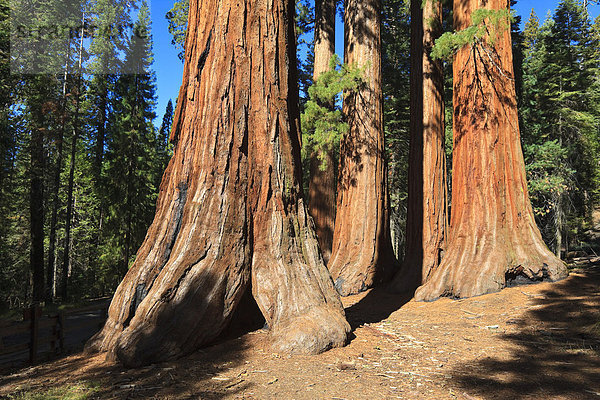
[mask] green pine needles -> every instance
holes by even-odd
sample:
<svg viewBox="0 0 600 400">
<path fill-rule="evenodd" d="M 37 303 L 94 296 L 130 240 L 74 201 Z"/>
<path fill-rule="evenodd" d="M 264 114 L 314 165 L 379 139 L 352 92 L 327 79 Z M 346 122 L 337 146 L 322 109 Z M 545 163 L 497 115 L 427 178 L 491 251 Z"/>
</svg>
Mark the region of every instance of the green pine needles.
<svg viewBox="0 0 600 400">
<path fill-rule="evenodd" d="M 189 0 L 176 0 L 174 3 L 172 8 L 166 13 L 165 17 L 168 22 L 168 28 L 169 32 L 172 36 L 172 45 L 179 51 L 178 56 L 181 61 L 184 61 L 185 43 L 185 39 L 187 27 Z"/>
<path fill-rule="evenodd" d="M 326 155 L 330 151 L 338 148 L 341 137 L 346 133 L 349 127 L 344 118 L 341 108 L 341 93 L 356 90 L 362 83 L 362 78 L 366 65 L 361 68 L 340 63 L 339 56 L 335 55 L 330 60 L 329 71 L 322 73 L 319 77 L 308 89 L 309 98 L 301 117 L 303 140 L 302 154 L 303 158 L 316 153 L 321 163 L 320 167 L 323 171 L 328 168 Z"/>
<path fill-rule="evenodd" d="M 486 38 L 492 44 L 505 30 L 510 29 L 510 25 L 514 18 L 512 12 L 507 9 L 499 10 L 479 9 L 472 12 L 471 25 L 465 29 L 455 32 L 446 32 L 437 39 L 431 53 L 432 59 L 441 59 L 448 60 L 459 50 L 465 46 L 481 42 Z"/>
</svg>

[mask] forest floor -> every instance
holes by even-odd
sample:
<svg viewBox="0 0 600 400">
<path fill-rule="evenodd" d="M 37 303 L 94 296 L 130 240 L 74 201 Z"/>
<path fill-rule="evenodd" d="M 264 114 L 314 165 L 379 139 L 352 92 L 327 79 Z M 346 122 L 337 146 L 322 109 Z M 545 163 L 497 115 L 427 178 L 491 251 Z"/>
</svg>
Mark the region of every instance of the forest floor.
<svg viewBox="0 0 600 400">
<path fill-rule="evenodd" d="M 290 356 L 277 354 L 269 351 L 267 334 L 261 330 L 212 346 L 180 360 L 130 371 L 104 361 L 103 356 L 87 357 L 77 354 L 0 377 L 0 399 L 53 398 L 75 398 L 79 395 L 102 399 L 393 399 L 600 399 L 600 257 L 571 267 L 570 276 L 561 282 L 511 287 L 498 293 L 462 300 L 443 299 L 429 303 L 415 302 L 406 297 L 390 295 L 382 291 L 372 291 L 344 299 L 347 316 L 353 328 L 353 338 L 346 347 L 332 350 L 317 356 Z"/>
</svg>

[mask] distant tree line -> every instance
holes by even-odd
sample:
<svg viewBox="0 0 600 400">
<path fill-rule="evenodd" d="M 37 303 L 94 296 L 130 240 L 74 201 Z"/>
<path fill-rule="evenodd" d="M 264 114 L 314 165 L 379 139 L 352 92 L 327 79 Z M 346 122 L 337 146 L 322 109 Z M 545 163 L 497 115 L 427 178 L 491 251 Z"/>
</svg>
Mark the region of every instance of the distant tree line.
<svg viewBox="0 0 600 400">
<path fill-rule="evenodd" d="M 39 25 L 70 24 L 75 27 L 71 35 L 54 37 L 52 56 L 44 56 L 35 51 L 35 41 L 14 56 L 43 66 L 43 73 L 19 73 L 19 68 L 11 70 L 9 2 L 2 0 L 0 7 L 2 25 L 0 29 L 1 67 L 0 191 L 0 307 L 17 307 L 32 301 L 69 301 L 112 294 L 127 270 L 152 220 L 161 177 L 171 152 L 168 138 L 174 105 L 169 103 L 160 128 L 155 127 L 156 90 L 148 5 L 144 1 L 134 4 L 126 1 L 62 2 L 47 0 L 26 9 L 28 22 L 38 21 Z M 93 34 L 90 27 L 130 27 L 121 35 Z M 58 10 L 71 5 L 72 21 L 64 21 L 57 17 Z M 11 1 L 15 13 L 27 2 Z"/>
</svg>

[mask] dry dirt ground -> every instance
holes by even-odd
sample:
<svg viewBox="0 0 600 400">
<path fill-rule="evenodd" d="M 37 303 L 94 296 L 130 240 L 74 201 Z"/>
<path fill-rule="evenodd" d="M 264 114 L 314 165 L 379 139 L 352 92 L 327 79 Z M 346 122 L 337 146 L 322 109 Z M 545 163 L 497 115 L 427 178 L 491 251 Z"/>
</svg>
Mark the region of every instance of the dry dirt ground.
<svg viewBox="0 0 600 400">
<path fill-rule="evenodd" d="M 462 300 L 443 299 L 430 303 L 419 303 L 378 290 L 345 299 L 347 316 L 353 327 L 353 338 L 346 347 L 315 356 L 290 356 L 269 352 L 267 334 L 259 330 L 205 349 L 181 360 L 130 371 L 105 361 L 102 356 L 87 358 L 78 354 L 0 377 L 0 398 L 26 398 L 23 393 L 48 393 L 56 387 L 82 386 L 90 398 L 113 399 L 468 399 L 600 399 L 600 258 L 591 263 L 587 261 L 571 269 L 570 277 L 558 283 L 546 283 L 508 288 L 498 293 Z"/>
</svg>

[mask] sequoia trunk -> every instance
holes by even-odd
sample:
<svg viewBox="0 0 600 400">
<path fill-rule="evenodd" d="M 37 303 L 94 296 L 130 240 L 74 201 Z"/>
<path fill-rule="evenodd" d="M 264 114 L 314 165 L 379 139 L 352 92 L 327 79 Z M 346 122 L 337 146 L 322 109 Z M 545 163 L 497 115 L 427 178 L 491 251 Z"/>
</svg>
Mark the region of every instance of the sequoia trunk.
<svg viewBox="0 0 600 400">
<path fill-rule="evenodd" d="M 417 290 L 415 297 L 419 300 L 432 300 L 441 296 L 470 297 L 500 290 L 511 280 L 526 278 L 532 280 L 550 279 L 557 280 L 567 276 L 566 266 L 548 250 L 535 223 L 528 193 L 518 123 L 512 57 L 510 30 L 497 31 L 495 40 L 483 39 L 462 48 L 455 56 L 453 67 L 454 91 L 454 135 L 452 207 L 449 242 L 441 264 L 433 273 L 430 280 Z M 508 8 L 508 0 L 454 0 L 454 24 L 458 31 L 470 25 L 472 12 L 479 8 L 502 10 Z M 494 33 L 494 27 L 490 24 L 487 31 Z"/>
<path fill-rule="evenodd" d="M 363 69 L 363 83 L 356 91 L 345 93 L 343 107 L 349 123 L 349 131 L 344 136 L 341 143 L 337 203 L 332 255 L 328 266 L 340 294 L 345 296 L 363 291 L 392 276 L 398 266 L 393 252 L 390 238 L 388 202 L 385 179 L 383 118 L 381 76 L 380 0 L 347 0 L 345 6 L 345 62 Z"/>
<path fill-rule="evenodd" d="M 190 0 L 184 73 L 171 135 L 176 148 L 162 179 L 155 218 L 133 264 L 114 296 L 106 325 L 88 344 L 88 350 L 108 351 L 130 367 L 178 357 L 214 340 L 228 324 L 243 295 L 250 287 L 271 331 L 275 350 L 314 353 L 345 344 L 349 330 L 339 298 L 321 258 L 314 230 L 301 196 L 300 175 L 300 146 L 295 69 L 295 45 L 293 21 L 294 3 L 288 0 L 199 1 Z"/>
<path fill-rule="evenodd" d="M 411 89 L 409 175 L 409 185 L 407 217 L 407 236 L 405 257 L 402 269 L 396 276 L 392 284 L 393 289 L 399 291 L 414 289 L 428 280 L 430 273 L 439 266 L 446 239 L 447 225 L 447 199 L 445 143 L 444 106 L 443 96 L 444 88 L 442 62 L 431 58 L 430 53 L 437 37 L 441 34 L 442 14 L 442 2 L 438 0 L 428 0 L 423 2 L 411 1 Z"/>
<path fill-rule="evenodd" d="M 335 216 L 335 184 L 336 178 L 335 174 L 337 162 L 334 149 L 327 149 L 327 160 L 325 169 L 321 168 L 321 162 L 316 153 L 311 154 L 310 161 L 310 174 L 308 199 L 310 216 L 314 219 L 316 234 L 326 264 L 331 254 Z M 335 0 L 317 0 L 315 5 L 316 11 L 314 37 L 314 60 L 313 81 L 316 81 L 321 74 L 329 70 L 329 63 L 335 51 L 335 27 L 336 5 Z"/>
</svg>

